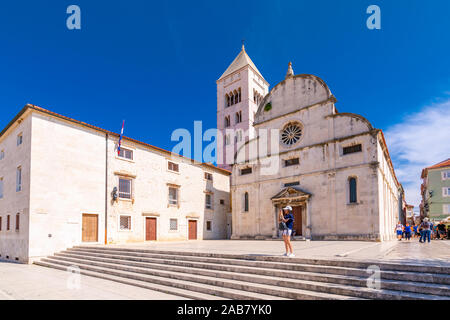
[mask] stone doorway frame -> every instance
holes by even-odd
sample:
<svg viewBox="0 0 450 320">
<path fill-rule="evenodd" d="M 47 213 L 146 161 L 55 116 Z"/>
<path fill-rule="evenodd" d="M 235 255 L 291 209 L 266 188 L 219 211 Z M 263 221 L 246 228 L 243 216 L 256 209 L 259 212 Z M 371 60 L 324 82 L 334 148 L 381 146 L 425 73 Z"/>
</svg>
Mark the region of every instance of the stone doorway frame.
<svg viewBox="0 0 450 320">
<path fill-rule="evenodd" d="M 302 209 L 302 228 L 303 236 L 307 239 L 311 239 L 311 223 L 310 200 L 311 194 L 305 192 L 297 188 L 290 187 L 282 189 L 278 194 L 271 198 L 274 210 L 274 221 L 273 238 L 280 238 L 280 233 L 278 229 L 278 215 L 280 210 L 284 207 L 288 205 L 292 207 L 297 206 L 301 206 L 305 209 Z"/>
</svg>

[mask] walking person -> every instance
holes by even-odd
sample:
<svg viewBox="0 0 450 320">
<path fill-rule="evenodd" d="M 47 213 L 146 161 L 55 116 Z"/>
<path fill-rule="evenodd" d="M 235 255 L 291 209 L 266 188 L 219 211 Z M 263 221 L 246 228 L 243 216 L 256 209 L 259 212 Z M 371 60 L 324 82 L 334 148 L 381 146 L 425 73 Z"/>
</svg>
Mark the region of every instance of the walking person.
<svg viewBox="0 0 450 320">
<path fill-rule="evenodd" d="M 431 236 L 431 231 L 430 229 L 431 225 L 428 218 L 424 218 L 424 219 L 420 226 L 422 227 L 422 233 L 421 242 L 425 243 L 426 241 L 427 239 L 429 244 L 431 240 L 430 238 Z M 422 240 L 423 238 L 423 242 Z"/>
<path fill-rule="evenodd" d="M 286 252 L 284 255 L 288 257 L 295 257 L 292 247 L 290 239 L 292 233 L 293 227 L 294 217 L 292 213 L 292 208 L 291 206 L 287 206 L 281 210 L 279 216 L 280 229 L 284 229 L 282 231 L 282 235 L 285 246 Z"/>
<path fill-rule="evenodd" d="M 406 226 L 404 227 L 404 231 L 406 240 L 411 240 L 411 227 L 408 222 L 407 224 L 406 222 Z"/>
<path fill-rule="evenodd" d="M 414 238 L 417 238 L 419 235 L 418 231 L 418 227 L 419 226 L 415 225 L 413 227 L 414 234 Z"/>
<path fill-rule="evenodd" d="M 399 220 L 395 228 L 395 231 L 397 235 L 398 241 L 401 241 L 403 234 L 403 226 Z"/>
</svg>

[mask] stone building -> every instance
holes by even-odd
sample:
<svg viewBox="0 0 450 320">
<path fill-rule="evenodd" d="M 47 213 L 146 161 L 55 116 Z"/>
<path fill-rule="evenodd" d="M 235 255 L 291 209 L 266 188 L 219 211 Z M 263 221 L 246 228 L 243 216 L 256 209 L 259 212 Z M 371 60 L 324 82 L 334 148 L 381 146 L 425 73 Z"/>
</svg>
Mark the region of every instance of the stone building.
<svg viewBox="0 0 450 320">
<path fill-rule="evenodd" d="M 323 80 L 313 75 L 295 75 L 290 63 L 286 78 L 267 93 L 268 85 L 249 58 L 235 67 L 231 68 L 246 52 L 242 51 L 218 82 L 218 129 L 229 113 L 233 114 L 235 110 L 228 112 L 228 93 L 239 85 L 244 99 L 243 112 L 250 117 L 245 122 L 250 124 L 249 134 L 241 145 L 237 144 L 232 169 L 231 183 L 232 201 L 232 239 L 261 239 L 278 237 L 277 215 L 281 207 L 290 204 L 293 208 L 295 218 L 294 231 L 296 236 L 312 239 L 346 239 L 379 241 L 393 239 L 394 226 L 399 216 L 401 184 L 397 181 L 382 130 L 373 128 L 368 120 L 359 115 L 351 113 L 339 113 L 335 106 L 336 100 Z M 269 140 L 275 130 L 276 135 L 275 142 Z M 258 110 L 253 114 L 254 100 Z M 267 170 L 268 165 L 276 170 Z M 263 149 L 271 150 L 264 153 Z"/>
<path fill-rule="evenodd" d="M 450 158 L 432 166 L 425 168 L 422 171 L 421 177 L 423 181 L 421 187 L 421 192 L 422 198 L 420 208 L 421 218 L 428 217 L 433 221 L 438 221 L 446 219 L 450 214 Z"/>
<path fill-rule="evenodd" d="M 259 104 L 262 99 L 268 92 L 269 85 L 258 70 L 246 52 L 243 45 L 242 50 L 231 64 L 217 81 L 217 128 L 224 141 L 222 145 L 218 144 L 218 157 L 217 162 L 219 167 L 230 170 L 237 148 L 247 140 L 255 138 L 255 131 L 252 125 L 255 119 L 255 115 Z"/>
<path fill-rule="evenodd" d="M 227 238 L 230 201 L 229 192 L 230 172 L 205 163 L 197 163 L 190 159 L 174 155 L 170 152 L 124 136 L 120 155 L 117 151 L 118 134 L 66 117 L 32 105 L 26 105 L 0 134 L 0 258 L 27 262 L 82 243 L 117 243 L 153 240 L 220 239 Z"/>
</svg>

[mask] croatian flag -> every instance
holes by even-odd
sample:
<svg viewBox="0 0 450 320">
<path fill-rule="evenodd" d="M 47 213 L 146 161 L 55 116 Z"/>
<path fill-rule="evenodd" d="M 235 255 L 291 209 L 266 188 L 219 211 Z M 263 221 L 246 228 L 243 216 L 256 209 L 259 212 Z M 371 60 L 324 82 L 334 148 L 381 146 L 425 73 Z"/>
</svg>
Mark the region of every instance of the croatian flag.
<svg viewBox="0 0 450 320">
<path fill-rule="evenodd" d="M 119 139 L 118 147 L 117 151 L 118 149 L 118 155 L 120 156 L 121 143 L 124 129 L 124 121 L 125 123 L 124 119 L 123 122 L 121 132 Z"/>
</svg>

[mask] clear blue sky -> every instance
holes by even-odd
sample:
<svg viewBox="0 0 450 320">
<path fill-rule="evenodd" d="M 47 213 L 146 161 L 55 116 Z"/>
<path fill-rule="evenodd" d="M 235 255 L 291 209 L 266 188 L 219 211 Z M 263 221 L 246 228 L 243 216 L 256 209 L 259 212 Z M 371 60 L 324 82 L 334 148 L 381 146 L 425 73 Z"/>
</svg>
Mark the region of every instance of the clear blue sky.
<svg viewBox="0 0 450 320">
<path fill-rule="evenodd" d="M 175 145 L 169 138 L 175 128 L 193 129 L 193 120 L 202 120 L 204 129 L 216 127 L 216 80 L 240 51 L 241 39 L 245 39 L 246 50 L 263 75 L 272 87 L 284 78 L 288 62 L 292 60 L 295 73 L 312 73 L 324 79 L 338 100 L 337 107 L 340 112 L 355 112 L 367 117 L 375 127 L 385 129 L 401 121 L 408 113 L 417 112 L 425 105 L 450 97 L 450 1 L 389 0 L 296 1 L 143 1 L 56 0 L 52 1 L 2 1 L 0 5 L 0 128 L 4 127 L 26 103 L 31 103 L 51 110 L 116 132 L 120 131 L 122 119 L 126 120 L 125 135 L 168 149 Z M 66 28 L 66 9 L 71 3 L 81 7 L 82 29 L 74 32 Z M 382 30 L 368 30 L 366 26 L 366 7 L 375 3 L 381 8 Z"/>
</svg>

